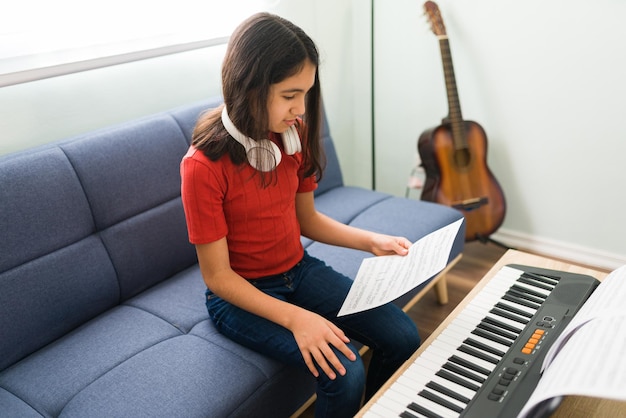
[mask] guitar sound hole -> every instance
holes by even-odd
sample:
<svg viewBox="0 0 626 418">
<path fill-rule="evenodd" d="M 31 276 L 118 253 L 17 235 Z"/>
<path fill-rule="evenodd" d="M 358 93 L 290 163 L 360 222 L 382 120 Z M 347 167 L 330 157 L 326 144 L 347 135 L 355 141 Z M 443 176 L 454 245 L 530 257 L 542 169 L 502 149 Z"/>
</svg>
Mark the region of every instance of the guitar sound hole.
<svg viewBox="0 0 626 418">
<path fill-rule="evenodd" d="M 463 168 L 468 166 L 470 162 L 470 153 L 468 149 L 464 148 L 465 149 L 460 149 L 456 150 L 454 156 L 455 164 L 459 167 Z"/>
</svg>

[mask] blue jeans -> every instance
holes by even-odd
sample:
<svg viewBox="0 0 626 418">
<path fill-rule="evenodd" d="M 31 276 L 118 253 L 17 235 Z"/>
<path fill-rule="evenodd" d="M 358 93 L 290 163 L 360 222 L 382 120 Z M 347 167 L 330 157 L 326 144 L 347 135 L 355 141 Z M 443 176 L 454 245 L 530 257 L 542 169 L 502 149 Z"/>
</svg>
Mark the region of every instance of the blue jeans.
<svg viewBox="0 0 626 418">
<path fill-rule="evenodd" d="M 351 280 L 305 252 L 303 259 L 290 270 L 283 274 L 250 281 L 260 290 L 272 296 L 317 313 L 331 321 L 343 330 L 349 338 L 368 346 L 373 351 L 366 378 L 363 363 L 353 343 L 347 344 L 357 357 L 357 361 L 351 361 L 338 351 L 334 350 L 346 370 L 346 374 L 331 381 L 320 368 L 317 386 L 316 417 L 352 417 L 358 412 L 365 390 L 365 400 L 369 399 L 413 353 L 420 346 L 420 338 L 414 322 L 399 308 L 391 303 L 377 308 L 341 317 L 336 316 L 352 284 Z M 288 329 L 236 307 L 218 297 L 208 290 L 206 303 L 211 318 L 221 333 L 242 345 L 282 362 L 308 370 L 293 335 Z"/>
</svg>

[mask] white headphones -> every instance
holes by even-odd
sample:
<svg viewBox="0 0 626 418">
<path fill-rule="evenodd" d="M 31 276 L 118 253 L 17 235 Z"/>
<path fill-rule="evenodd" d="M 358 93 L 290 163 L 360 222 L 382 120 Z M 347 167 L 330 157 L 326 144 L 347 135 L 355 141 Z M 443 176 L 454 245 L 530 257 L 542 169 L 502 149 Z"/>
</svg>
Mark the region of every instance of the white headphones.
<svg viewBox="0 0 626 418">
<path fill-rule="evenodd" d="M 221 118 L 225 128 L 230 135 L 238 142 L 244 146 L 249 164 L 256 169 L 260 171 L 267 172 L 274 170 L 282 160 L 282 155 L 280 149 L 275 143 L 268 139 L 254 140 L 240 132 L 235 126 L 229 117 L 225 105 L 221 114 Z M 287 155 L 292 155 L 302 150 L 301 143 L 296 127 L 292 124 L 287 131 L 281 134 L 284 148 Z"/>
</svg>

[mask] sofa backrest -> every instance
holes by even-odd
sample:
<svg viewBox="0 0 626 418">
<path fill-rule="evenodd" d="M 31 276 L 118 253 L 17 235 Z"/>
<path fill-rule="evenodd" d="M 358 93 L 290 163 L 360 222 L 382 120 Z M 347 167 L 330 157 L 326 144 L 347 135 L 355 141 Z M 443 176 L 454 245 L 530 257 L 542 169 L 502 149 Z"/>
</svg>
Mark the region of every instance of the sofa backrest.
<svg viewBox="0 0 626 418">
<path fill-rule="evenodd" d="M 316 196 L 334 188 L 343 186 L 343 178 L 338 158 L 336 152 L 333 140 L 331 136 L 326 113 L 323 111 L 323 123 L 321 127 L 321 137 L 325 151 L 327 161 L 322 178 L 315 193 Z"/>
<path fill-rule="evenodd" d="M 189 145 L 193 128 L 200 113 L 221 103 L 220 97 L 18 153 L 0 157 L 0 371 L 105 311 L 197 262 L 194 247 L 189 243 L 180 194 L 180 162 Z M 342 184 L 341 173 L 326 122 L 322 131 L 329 162 L 317 194 Z"/>
<path fill-rule="evenodd" d="M 169 114 L 161 114 L 53 144 L 0 158 L 0 331 L 0 370 L 53 341 L 110 308 L 197 262 L 193 246 L 188 242 L 180 192 L 179 162 L 189 146 L 179 124 Z"/>
<path fill-rule="evenodd" d="M 59 146 L 33 151 L 0 160 L 0 371 L 117 303 L 119 299 L 119 288 L 114 267 L 101 240 L 97 234 L 89 203 L 81 183 L 68 157 Z"/>
</svg>

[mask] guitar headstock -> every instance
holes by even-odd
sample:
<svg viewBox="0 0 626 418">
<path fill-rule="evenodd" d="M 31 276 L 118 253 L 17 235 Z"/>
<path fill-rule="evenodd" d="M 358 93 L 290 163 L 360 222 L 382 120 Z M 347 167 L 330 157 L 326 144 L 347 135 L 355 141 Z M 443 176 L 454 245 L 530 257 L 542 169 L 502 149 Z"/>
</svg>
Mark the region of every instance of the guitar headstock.
<svg viewBox="0 0 626 418">
<path fill-rule="evenodd" d="M 446 29 L 437 4 L 434 2 L 429 0 L 424 3 L 424 10 L 430 22 L 432 30 L 436 36 L 446 36 Z"/>
</svg>

